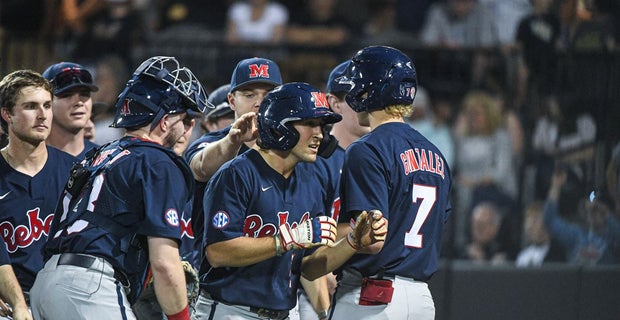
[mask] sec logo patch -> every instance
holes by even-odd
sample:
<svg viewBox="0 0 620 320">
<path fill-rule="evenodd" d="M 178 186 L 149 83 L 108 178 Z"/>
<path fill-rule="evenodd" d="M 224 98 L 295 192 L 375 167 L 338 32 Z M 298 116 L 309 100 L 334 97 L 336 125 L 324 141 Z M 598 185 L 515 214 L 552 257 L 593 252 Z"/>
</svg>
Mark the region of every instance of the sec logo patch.
<svg viewBox="0 0 620 320">
<path fill-rule="evenodd" d="M 178 227 L 179 225 L 179 217 L 177 211 L 174 209 L 168 209 L 165 214 L 165 219 L 167 222 L 169 224 L 173 226 Z"/>
<path fill-rule="evenodd" d="M 222 211 L 217 211 L 219 212 L 216 212 L 212 219 L 212 226 L 218 229 L 221 229 L 225 227 L 229 224 L 230 220 L 229 216 L 226 212 Z"/>
</svg>

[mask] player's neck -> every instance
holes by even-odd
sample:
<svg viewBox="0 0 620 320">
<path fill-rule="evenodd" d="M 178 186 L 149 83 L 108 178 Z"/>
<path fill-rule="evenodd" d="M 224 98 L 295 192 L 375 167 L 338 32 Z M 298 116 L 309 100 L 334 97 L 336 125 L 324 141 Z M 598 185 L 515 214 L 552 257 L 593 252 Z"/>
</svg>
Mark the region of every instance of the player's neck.
<svg viewBox="0 0 620 320">
<path fill-rule="evenodd" d="M 72 155 L 75 156 L 81 153 L 84 149 L 84 130 L 82 129 L 75 133 L 52 126 L 52 129 L 46 143 L 54 147 Z"/>
<path fill-rule="evenodd" d="M 290 152 L 284 151 L 262 149 L 258 149 L 259 153 L 265 161 L 272 169 L 281 174 L 284 178 L 288 178 L 292 173 L 296 164 L 299 162 L 295 157 L 289 157 Z"/>
<path fill-rule="evenodd" d="M 4 148 L 0 152 L 2 156 L 9 165 L 17 171 L 33 177 L 42 169 L 46 162 L 48 157 L 47 148 L 45 142 L 41 141 L 37 143 L 32 143 L 14 138 L 9 140 L 9 144 Z"/>
<path fill-rule="evenodd" d="M 361 137 L 359 137 L 353 134 L 348 130 L 342 126 L 337 126 L 335 124 L 331 132 L 332 135 L 337 138 L 339 146 L 344 149 L 346 150 L 347 147 L 356 140 Z"/>
<path fill-rule="evenodd" d="M 383 108 L 382 110 L 377 110 L 369 112 L 369 122 L 371 131 L 383 124 L 388 123 L 395 122 L 400 123 L 404 123 L 403 117 L 399 116 L 395 116 L 386 112 Z"/>
</svg>

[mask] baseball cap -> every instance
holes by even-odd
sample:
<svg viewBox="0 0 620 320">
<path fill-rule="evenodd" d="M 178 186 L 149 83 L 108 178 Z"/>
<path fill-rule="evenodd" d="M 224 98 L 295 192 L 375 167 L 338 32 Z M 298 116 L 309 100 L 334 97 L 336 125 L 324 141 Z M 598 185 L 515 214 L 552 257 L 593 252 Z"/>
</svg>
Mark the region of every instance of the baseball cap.
<svg viewBox="0 0 620 320">
<path fill-rule="evenodd" d="M 230 90 L 230 84 L 226 84 L 219 87 L 212 92 L 209 96 L 208 101 L 216 107 L 205 115 L 206 119 L 212 121 L 217 119 L 223 117 L 234 114 L 234 110 L 231 109 L 228 100 L 228 93 Z"/>
<path fill-rule="evenodd" d="M 53 94 L 57 96 L 68 90 L 75 87 L 85 87 L 92 91 L 98 91 L 98 87 L 94 85 L 91 73 L 82 66 L 78 64 L 70 62 L 60 62 L 50 66 L 43 72 L 42 76 L 51 82 Z"/>
<path fill-rule="evenodd" d="M 350 60 L 346 60 L 348 61 L 343 62 L 334 68 L 331 72 L 329 76 L 327 84 L 326 93 L 347 93 L 350 89 L 350 84 L 339 83 L 339 78 L 345 75 L 349 65 Z"/>
<path fill-rule="evenodd" d="M 251 58 L 242 60 L 237 64 L 232 74 L 230 86 L 230 92 L 237 91 L 240 87 L 254 83 L 265 83 L 273 85 L 274 87 L 282 84 L 282 80 L 279 67 L 274 61 L 268 59 L 255 57 L 256 58 Z"/>
<path fill-rule="evenodd" d="M 234 115 L 234 110 L 231 109 L 229 104 L 226 102 L 224 102 L 218 105 L 206 115 L 206 119 L 210 121 L 213 121 L 227 116 Z"/>
</svg>

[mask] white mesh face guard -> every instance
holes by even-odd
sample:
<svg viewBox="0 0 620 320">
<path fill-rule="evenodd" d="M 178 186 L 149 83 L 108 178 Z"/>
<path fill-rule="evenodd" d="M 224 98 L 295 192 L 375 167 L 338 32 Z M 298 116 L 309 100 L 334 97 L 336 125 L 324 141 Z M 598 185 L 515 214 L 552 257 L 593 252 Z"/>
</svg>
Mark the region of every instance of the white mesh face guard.
<svg viewBox="0 0 620 320">
<path fill-rule="evenodd" d="M 171 85 L 175 90 L 189 100 L 193 105 L 192 110 L 202 113 L 208 108 L 215 108 L 208 100 L 208 94 L 193 73 L 186 67 L 181 67 L 175 57 L 161 56 L 156 56 L 150 58 L 142 63 L 134 72 L 134 76 L 143 75 L 147 75 Z"/>
</svg>

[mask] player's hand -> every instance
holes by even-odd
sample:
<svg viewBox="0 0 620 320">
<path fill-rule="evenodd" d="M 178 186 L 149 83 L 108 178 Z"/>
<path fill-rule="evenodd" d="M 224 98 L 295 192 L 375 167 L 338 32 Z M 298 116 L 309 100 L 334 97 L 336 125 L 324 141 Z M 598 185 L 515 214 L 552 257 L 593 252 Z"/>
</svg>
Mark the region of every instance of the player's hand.
<svg viewBox="0 0 620 320">
<path fill-rule="evenodd" d="M 353 248 L 357 250 L 363 247 L 366 247 L 381 241 L 385 241 L 388 227 L 388 221 L 383 216 L 382 212 L 378 210 L 371 210 L 370 214 L 363 210 L 358 216 L 357 219 L 351 221 L 351 225 L 352 231 L 347 235 L 347 239 Z"/>
<path fill-rule="evenodd" d="M 231 142 L 234 144 L 239 144 L 254 140 L 258 137 L 258 130 L 256 122 L 256 112 L 249 112 L 242 115 L 234 121 L 228 134 Z"/>
<path fill-rule="evenodd" d="M 292 228 L 287 224 L 282 224 L 279 228 L 280 232 L 279 235 L 284 251 L 309 248 L 323 245 L 332 246 L 336 238 L 337 229 L 335 220 L 326 216 L 320 216 L 313 219 L 310 219 L 300 223 L 296 228 Z"/>
</svg>

